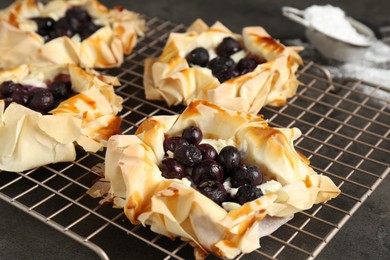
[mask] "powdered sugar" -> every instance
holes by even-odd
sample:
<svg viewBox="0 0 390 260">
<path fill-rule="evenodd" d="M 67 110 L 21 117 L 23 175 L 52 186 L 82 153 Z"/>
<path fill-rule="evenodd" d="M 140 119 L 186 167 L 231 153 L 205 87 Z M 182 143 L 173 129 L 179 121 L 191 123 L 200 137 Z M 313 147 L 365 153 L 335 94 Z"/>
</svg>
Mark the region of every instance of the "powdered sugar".
<svg viewBox="0 0 390 260">
<path fill-rule="evenodd" d="M 333 61 L 326 59 L 318 53 L 312 45 L 297 39 L 295 40 L 290 40 L 286 42 L 289 45 L 294 45 L 304 46 L 304 51 L 300 53 L 304 59 L 315 61 L 317 63 L 328 69 L 332 76 L 336 78 L 346 78 L 350 77 L 355 78 L 362 79 L 366 81 L 386 87 L 390 90 L 390 46 L 381 41 L 377 41 L 369 48 L 364 56 L 360 60 L 353 62 L 348 62 L 346 63 Z M 390 98 L 388 93 L 381 97 L 386 96 L 386 99 Z"/>
<path fill-rule="evenodd" d="M 329 5 L 322 6 L 314 5 L 309 7 L 304 10 L 304 16 L 305 20 L 309 21 L 312 26 L 317 30 L 325 34 L 343 41 L 355 44 L 363 45 L 367 45 L 370 43 L 370 39 L 365 36 L 358 33 L 348 20 L 343 10 L 340 9 L 340 8 Z"/>
<path fill-rule="evenodd" d="M 380 41 L 376 41 L 369 49 L 363 58 L 359 61 L 351 63 L 345 63 L 338 67 L 339 73 L 345 77 L 353 77 L 363 79 L 376 84 L 386 87 L 390 89 L 390 46 L 385 44 Z"/>
</svg>

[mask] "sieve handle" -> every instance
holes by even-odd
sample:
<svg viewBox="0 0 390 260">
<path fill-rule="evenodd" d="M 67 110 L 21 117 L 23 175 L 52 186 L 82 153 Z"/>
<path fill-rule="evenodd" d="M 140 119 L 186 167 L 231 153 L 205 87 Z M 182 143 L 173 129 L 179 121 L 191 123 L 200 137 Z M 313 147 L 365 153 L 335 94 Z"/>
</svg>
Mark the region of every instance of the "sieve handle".
<svg viewBox="0 0 390 260">
<path fill-rule="evenodd" d="M 293 21 L 298 23 L 304 26 L 305 27 L 311 27 L 310 22 L 309 22 L 303 18 L 304 14 L 304 11 L 292 7 L 284 6 L 282 8 L 282 14 L 286 17 Z"/>
</svg>

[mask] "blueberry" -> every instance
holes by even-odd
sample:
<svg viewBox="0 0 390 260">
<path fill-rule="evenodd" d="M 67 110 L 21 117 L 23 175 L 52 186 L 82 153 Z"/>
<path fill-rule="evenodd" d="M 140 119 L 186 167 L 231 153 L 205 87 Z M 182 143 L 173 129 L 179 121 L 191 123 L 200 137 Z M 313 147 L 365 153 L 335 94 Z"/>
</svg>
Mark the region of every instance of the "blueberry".
<svg viewBox="0 0 390 260">
<path fill-rule="evenodd" d="M 261 64 L 267 62 L 266 59 L 255 54 L 250 53 L 245 57 L 248 59 L 253 59 L 258 63 L 256 64 Z"/>
<path fill-rule="evenodd" d="M 219 153 L 217 161 L 221 164 L 224 170 L 225 176 L 226 179 L 230 174 L 230 173 L 233 169 L 238 167 L 241 159 L 240 153 L 236 147 L 230 146 L 225 146 L 225 147 L 221 149 L 220 153 Z"/>
<path fill-rule="evenodd" d="M 53 37 L 51 33 L 50 32 L 48 33 L 44 33 L 40 34 L 44 40 L 44 42 L 48 42 L 57 37 Z"/>
<path fill-rule="evenodd" d="M 262 196 L 263 195 L 262 191 L 254 186 L 246 185 L 240 186 L 235 196 L 235 198 L 236 202 L 242 205 L 243 204 L 247 202 L 252 201 Z"/>
<path fill-rule="evenodd" d="M 196 48 L 189 53 L 187 54 L 186 59 L 189 64 L 194 65 L 200 66 L 202 67 L 206 67 L 209 61 L 209 55 L 208 51 L 205 48 L 199 47 L 197 48 Z"/>
<path fill-rule="evenodd" d="M 54 104 L 54 98 L 51 92 L 47 89 L 46 89 L 40 88 L 42 89 L 36 89 L 32 95 L 32 97 L 28 105 L 28 107 L 34 110 L 42 113 L 46 113 L 50 110 L 51 110 Z"/>
<path fill-rule="evenodd" d="M 81 38 L 81 40 L 83 40 L 87 38 L 99 29 L 101 28 L 101 26 L 94 24 L 91 17 L 88 13 L 88 12 L 82 9 L 77 7 L 72 7 L 74 8 L 69 8 L 66 13 L 65 18 L 68 22 L 69 26 L 74 33 L 75 34 L 79 34 Z"/>
<path fill-rule="evenodd" d="M 169 151 L 174 152 L 179 147 L 184 145 L 188 145 L 188 142 L 184 139 L 181 137 L 168 137 L 167 139 L 166 137 L 163 143 L 163 147 L 165 152 Z"/>
<path fill-rule="evenodd" d="M 60 18 L 54 26 L 54 30 L 55 34 L 52 36 L 56 36 L 54 38 L 56 37 L 67 36 L 71 38 L 75 33 L 72 29 L 70 25 L 68 20 L 63 17 L 64 18 Z"/>
<path fill-rule="evenodd" d="M 70 75 L 68 74 L 61 73 L 59 74 L 56 76 L 55 75 L 54 81 L 60 81 L 65 83 L 69 83 L 71 82 Z"/>
<path fill-rule="evenodd" d="M 239 75 L 242 75 L 251 72 L 256 68 L 258 64 L 256 60 L 253 58 L 244 58 L 240 59 L 236 66 L 235 70 L 238 71 Z"/>
<path fill-rule="evenodd" d="M 11 97 L 6 97 L 5 99 L 4 97 L 5 108 L 6 108 L 13 102 L 15 102 L 15 100 Z"/>
<path fill-rule="evenodd" d="M 222 40 L 222 42 L 217 46 L 216 51 L 217 55 L 221 57 L 228 57 L 233 54 L 241 50 L 241 46 L 239 42 L 231 37 L 227 37 Z"/>
<path fill-rule="evenodd" d="M 81 21 L 76 18 L 67 18 L 69 17 L 66 18 L 69 25 L 69 27 L 72 31 L 76 33 L 77 32 L 84 26 L 86 26 L 85 22 Z"/>
<path fill-rule="evenodd" d="M 71 7 L 66 11 L 65 16 L 56 21 L 49 17 L 42 17 L 32 18 L 37 24 L 38 29 L 37 32 L 39 34 L 44 38 L 45 42 L 49 41 L 52 39 L 63 36 L 73 37 L 75 34 L 79 34 L 82 40 L 89 37 L 92 34 L 98 30 L 101 26 L 94 24 L 91 17 L 88 12 L 78 7 Z"/>
<path fill-rule="evenodd" d="M 53 31 L 52 29 L 46 37 L 46 35 L 42 36 L 45 40 L 47 42 L 52 40 L 62 35 L 58 35 L 55 29 L 53 29 Z"/>
<path fill-rule="evenodd" d="M 18 84 L 19 83 L 15 83 L 12 81 L 4 81 L 1 85 L 1 92 L 4 98 L 5 97 L 10 97 L 13 93 Z"/>
<path fill-rule="evenodd" d="M 56 22 L 55 21 L 55 20 L 49 17 L 38 17 L 31 20 L 34 20 L 36 22 L 38 29 L 37 28 L 37 33 L 43 37 L 46 43 L 52 39 L 51 33 L 53 29 Z"/>
<path fill-rule="evenodd" d="M 48 89 L 41 88 L 29 85 L 24 85 L 10 81 L 3 82 L 0 86 L 0 97 L 6 99 L 7 107 L 11 102 L 15 102 L 28 107 L 39 112 L 46 113 L 53 108 L 59 105 L 63 101 L 70 97 L 74 93 L 71 89 L 71 85 L 70 76 L 66 74 L 58 74 L 55 78 L 53 82 Z"/>
<path fill-rule="evenodd" d="M 232 71 L 233 73 L 235 63 L 234 62 L 231 58 L 227 57 L 216 57 L 209 62 L 208 67 L 210 69 L 211 69 L 213 75 L 218 78 L 218 79 L 221 83 L 232 78 Z"/>
<path fill-rule="evenodd" d="M 54 101 L 54 103 L 52 107 L 55 108 L 57 108 L 60 104 L 66 100 L 68 99 L 62 98 L 55 98 Z"/>
<path fill-rule="evenodd" d="M 50 90 L 54 97 L 54 98 L 65 99 L 66 99 L 70 97 L 72 93 L 71 86 L 69 83 L 67 83 L 60 81 L 54 81 L 50 86 Z"/>
<path fill-rule="evenodd" d="M 79 33 L 81 40 L 83 40 L 87 38 L 93 34 L 102 27 L 91 22 L 86 25 L 80 28 Z"/>
<path fill-rule="evenodd" d="M 65 18 L 70 21 L 72 20 L 76 20 L 83 25 L 84 24 L 89 22 L 93 19 L 91 17 L 86 10 L 84 10 L 78 7 L 72 7 L 68 9 L 65 14 Z"/>
<path fill-rule="evenodd" d="M 195 144 L 195 145 L 200 143 L 203 137 L 203 134 L 200 128 L 196 126 L 190 126 L 183 130 L 182 136 L 187 142 L 191 144 Z"/>
<path fill-rule="evenodd" d="M 200 192 L 219 205 L 220 205 L 228 199 L 228 195 L 227 192 L 224 187 L 220 182 L 216 181 L 209 180 L 201 183 L 198 185 L 198 189 Z"/>
<path fill-rule="evenodd" d="M 38 28 L 38 32 L 49 32 L 53 27 L 55 23 L 55 20 L 49 17 L 39 17 L 31 19 L 34 20 L 36 23 Z"/>
<path fill-rule="evenodd" d="M 202 155 L 202 160 L 208 160 L 206 159 L 216 160 L 218 154 L 214 147 L 212 145 L 205 143 L 203 143 L 198 145 L 198 149 L 201 151 Z"/>
<path fill-rule="evenodd" d="M 253 186 L 256 186 L 261 184 L 263 180 L 263 178 L 262 174 L 260 170 L 257 166 L 253 165 L 251 165 L 241 164 L 233 170 L 231 172 L 231 182 L 233 187 L 239 187 L 246 184 Z"/>
<path fill-rule="evenodd" d="M 196 164 L 201 161 L 202 157 L 201 151 L 194 145 L 189 144 L 191 145 L 184 145 L 177 148 L 174 152 L 174 159 L 175 159 L 184 165 L 190 167 L 194 166 Z"/>
<path fill-rule="evenodd" d="M 16 86 L 11 96 L 11 97 L 15 103 L 16 102 L 19 104 L 23 105 L 27 105 L 28 100 L 29 102 L 30 94 L 27 89 L 23 85 L 19 84 L 15 84 Z"/>
<path fill-rule="evenodd" d="M 235 68 L 231 73 L 231 78 L 235 78 L 243 74 L 241 73 Z"/>
<path fill-rule="evenodd" d="M 168 179 L 181 179 L 185 176 L 186 172 L 186 170 L 185 166 L 184 166 L 174 159 L 172 158 L 165 158 L 162 162 L 162 168 L 161 166 L 162 176 Z"/>
<path fill-rule="evenodd" d="M 191 176 L 193 181 L 197 184 L 204 181 L 209 180 L 214 180 L 219 181 L 223 180 L 223 169 L 220 164 L 213 160 L 202 160 L 201 162 L 194 166 Z"/>
</svg>

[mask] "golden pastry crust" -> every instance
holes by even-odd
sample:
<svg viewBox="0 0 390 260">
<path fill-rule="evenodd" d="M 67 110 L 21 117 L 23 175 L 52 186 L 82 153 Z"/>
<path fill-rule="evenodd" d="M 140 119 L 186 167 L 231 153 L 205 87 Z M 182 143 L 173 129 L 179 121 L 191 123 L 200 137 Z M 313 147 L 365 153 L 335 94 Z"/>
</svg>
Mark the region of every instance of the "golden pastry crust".
<svg viewBox="0 0 390 260">
<path fill-rule="evenodd" d="M 0 11 L 0 50 L 2 56 L 0 59 L 0 68 L 11 68 L 22 64 L 31 63 L 50 63 L 61 64 L 70 63 L 78 65 L 85 68 L 105 68 L 119 66 L 122 64 L 124 55 L 131 52 L 137 41 L 137 36 L 142 35 L 145 30 L 145 21 L 140 18 L 138 14 L 119 7 L 110 10 L 95 0 L 73 0 L 69 1 L 59 0 L 50 1 L 48 4 L 44 5 L 34 0 L 19 0 L 5 9 Z M 78 6 L 88 12 L 92 17 L 94 22 L 102 27 L 89 37 L 82 41 L 76 36 L 71 38 L 67 37 L 59 37 L 45 43 L 43 38 L 35 32 L 37 28 L 36 23 L 29 19 L 37 17 L 50 17 L 56 20 L 64 16 L 67 9 L 72 6 Z"/>
<path fill-rule="evenodd" d="M 298 53 L 302 48 L 298 47 L 287 47 L 275 40 L 261 27 L 244 27 L 241 35 L 235 34 L 218 22 L 209 28 L 202 20 L 197 20 L 188 29 L 187 33 L 171 33 L 164 49 L 160 57 L 147 59 L 145 63 L 144 82 L 146 99 L 165 100 L 169 106 L 181 104 L 188 105 L 192 100 L 199 99 L 206 100 L 233 110 L 251 113 L 256 113 L 265 105 L 279 106 L 285 104 L 286 100 L 295 94 L 299 83 L 294 75 L 302 61 Z M 210 69 L 201 67 L 190 67 L 185 58 L 190 51 L 197 47 L 203 47 L 212 52 L 224 37 L 231 37 L 241 42 L 246 52 L 263 58 L 267 61 L 259 65 L 254 71 L 226 81 L 221 84 L 212 74 Z"/>
<path fill-rule="evenodd" d="M 297 128 L 271 128 L 261 116 L 228 110 L 206 101 L 197 101 L 191 103 L 180 116 L 155 116 L 145 120 L 134 135 L 113 135 L 109 140 L 105 163 L 105 177 L 111 184 L 110 194 L 121 201 L 125 213 L 132 223 L 140 223 L 151 226 L 153 231 L 172 238 L 177 237 L 190 242 L 202 252 L 211 252 L 221 257 L 233 258 L 242 252 L 249 253 L 259 247 L 259 238 L 268 234 L 290 219 L 294 213 L 311 208 L 313 204 L 323 202 L 336 197 L 341 192 L 328 177 L 316 173 L 309 165 L 307 159 L 295 151 L 293 143 L 301 134 Z M 241 206 L 237 204 L 229 212 L 191 187 L 188 180 L 166 179 L 162 176 L 158 166 L 164 157 L 163 144 L 165 136 L 175 136 L 191 125 L 196 125 L 202 130 L 204 138 L 231 140 L 235 142 L 238 149 L 244 154 L 245 161 L 255 164 L 262 169 L 267 181 L 262 189 L 265 195 Z"/>
<path fill-rule="evenodd" d="M 50 81 L 59 74 L 69 74 L 72 85 L 72 89 L 76 94 L 61 103 L 46 116 L 16 103 L 11 103 L 6 109 L 4 100 L 0 100 L 0 158 L 0 169 L 10 171 L 21 171 L 51 163 L 63 161 L 71 161 L 75 159 L 75 143 L 79 144 L 87 151 L 95 152 L 105 146 L 108 139 L 111 135 L 120 133 L 121 118 L 115 115 L 122 109 L 122 98 L 114 93 L 113 86 L 119 85 L 118 78 L 106 76 L 86 71 L 72 64 L 67 65 L 53 65 L 49 66 L 31 65 L 24 65 L 8 70 L 0 71 L 0 84 L 5 81 L 11 81 L 19 83 L 32 85 Z"/>
</svg>

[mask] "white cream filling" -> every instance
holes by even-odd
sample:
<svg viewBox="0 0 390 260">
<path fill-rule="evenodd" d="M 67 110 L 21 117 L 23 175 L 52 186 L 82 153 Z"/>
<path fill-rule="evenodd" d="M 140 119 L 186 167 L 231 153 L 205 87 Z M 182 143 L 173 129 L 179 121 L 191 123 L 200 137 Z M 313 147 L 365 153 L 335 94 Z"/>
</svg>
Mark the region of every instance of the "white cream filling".
<svg viewBox="0 0 390 260">
<path fill-rule="evenodd" d="M 278 182 L 274 180 L 270 180 L 257 186 L 257 188 L 261 189 L 261 190 L 263 194 L 274 193 L 276 192 L 282 188 L 282 185 Z"/>
<path fill-rule="evenodd" d="M 71 39 L 75 41 L 79 42 L 83 41 L 81 39 L 81 37 L 79 34 L 75 34 Z"/>
<path fill-rule="evenodd" d="M 44 74 L 40 72 L 35 72 L 37 73 L 32 73 L 26 76 L 26 77 L 19 81 L 19 83 L 24 85 L 28 85 L 40 88 L 46 88 L 48 87 L 45 82 L 44 83 L 45 78 Z"/>
<path fill-rule="evenodd" d="M 238 51 L 229 57 L 233 59 L 235 63 L 238 63 L 239 60 L 246 57 L 247 52 L 244 50 L 240 50 L 242 51 Z"/>
<path fill-rule="evenodd" d="M 217 57 L 217 55 L 215 51 L 216 50 L 210 49 L 208 50 L 209 56 L 209 60 L 211 60 Z"/>
<path fill-rule="evenodd" d="M 171 158 L 175 157 L 174 156 L 174 153 L 173 152 L 168 150 L 167 152 L 166 152 L 168 157 Z"/>
</svg>

